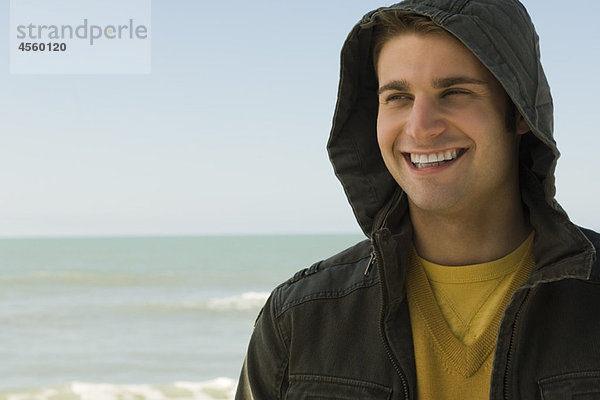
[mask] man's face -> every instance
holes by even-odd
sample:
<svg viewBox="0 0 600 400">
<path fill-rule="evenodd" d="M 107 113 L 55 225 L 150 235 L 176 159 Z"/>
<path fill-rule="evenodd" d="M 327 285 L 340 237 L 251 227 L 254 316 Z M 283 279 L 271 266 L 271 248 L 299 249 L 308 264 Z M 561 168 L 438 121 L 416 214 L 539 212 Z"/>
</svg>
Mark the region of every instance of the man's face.
<svg viewBox="0 0 600 400">
<path fill-rule="evenodd" d="M 402 34 L 388 41 L 383 47 L 377 61 L 377 69 L 379 84 L 379 106 L 377 126 L 378 140 L 383 159 L 389 171 L 406 193 L 411 207 L 430 212 L 458 213 L 486 206 L 501 206 L 518 191 L 518 135 L 527 132 L 527 126 L 520 118 L 516 132 L 507 132 L 506 123 L 507 95 L 494 77 L 465 46 L 448 34 L 432 34 L 428 35 Z"/>
</svg>

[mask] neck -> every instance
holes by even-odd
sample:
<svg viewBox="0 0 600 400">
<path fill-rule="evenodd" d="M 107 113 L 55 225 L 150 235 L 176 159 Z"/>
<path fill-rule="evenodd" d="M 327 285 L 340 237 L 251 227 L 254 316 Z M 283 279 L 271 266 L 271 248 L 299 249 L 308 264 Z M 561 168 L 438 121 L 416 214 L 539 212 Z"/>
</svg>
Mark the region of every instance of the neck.
<svg viewBox="0 0 600 400">
<path fill-rule="evenodd" d="M 454 214 L 440 213 L 434 213 L 419 209 L 409 202 L 409 208 L 414 234 L 413 238 L 415 247 L 419 255 L 429 261 L 442 265 L 454 266 L 478 264 L 495 260 L 503 257 L 517 248 L 527 237 L 531 231 L 526 213 L 519 197 L 511 206 L 494 208 L 486 207 L 479 210 L 470 209 L 467 213 Z"/>
</svg>

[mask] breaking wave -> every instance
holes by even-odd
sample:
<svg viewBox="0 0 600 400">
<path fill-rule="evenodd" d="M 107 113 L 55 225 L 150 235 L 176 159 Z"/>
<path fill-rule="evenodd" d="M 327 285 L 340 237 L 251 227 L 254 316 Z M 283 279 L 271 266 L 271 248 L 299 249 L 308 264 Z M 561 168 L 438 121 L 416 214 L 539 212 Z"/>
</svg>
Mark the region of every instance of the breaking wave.
<svg viewBox="0 0 600 400">
<path fill-rule="evenodd" d="M 238 295 L 223 297 L 216 297 L 205 300 L 195 301 L 185 301 L 161 303 L 138 304 L 136 307 L 148 308 L 162 310 L 193 310 L 217 312 L 229 312 L 250 311 L 254 312 L 260 310 L 271 293 L 266 292 L 248 292 Z"/>
<path fill-rule="evenodd" d="M 116 384 L 76 382 L 61 386 L 53 386 L 31 389 L 8 391 L 0 392 L 0 400 L 233 400 L 237 382 L 229 378 L 220 377 L 206 382 L 177 382 L 165 385 L 133 384 Z"/>
<path fill-rule="evenodd" d="M 206 307 L 211 310 L 220 311 L 243 311 L 259 309 L 264 305 L 270 293 L 266 292 L 247 292 L 240 295 L 220 298 L 215 298 L 211 299 L 206 303 Z"/>
</svg>

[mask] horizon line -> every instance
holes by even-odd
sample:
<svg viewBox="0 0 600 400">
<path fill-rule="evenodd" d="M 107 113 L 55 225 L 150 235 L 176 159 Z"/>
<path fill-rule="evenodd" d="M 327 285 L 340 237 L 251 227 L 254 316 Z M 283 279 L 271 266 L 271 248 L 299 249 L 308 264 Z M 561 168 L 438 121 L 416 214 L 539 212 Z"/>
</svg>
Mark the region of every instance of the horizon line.
<svg viewBox="0 0 600 400">
<path fill-rule="evenodd" d="M 358 230 L 354 232 L 346 231 L 316 232 L 234 232 L 212 233 L 179 233 L 173 234 L 169 233 L 163 234 L 159 233 L 137 234 L 131 234 L 127 233 L 121 234 L 46 234 L 0 235 L 0 240 L 25 240 L 30 239 L 34 240 L 45 239 L 131 239 L 154 238 L 191 238 L 214 237 L 242 237 L 295 236 L 361 236 L 366 237 L 363 233 Z"/>
</svg>

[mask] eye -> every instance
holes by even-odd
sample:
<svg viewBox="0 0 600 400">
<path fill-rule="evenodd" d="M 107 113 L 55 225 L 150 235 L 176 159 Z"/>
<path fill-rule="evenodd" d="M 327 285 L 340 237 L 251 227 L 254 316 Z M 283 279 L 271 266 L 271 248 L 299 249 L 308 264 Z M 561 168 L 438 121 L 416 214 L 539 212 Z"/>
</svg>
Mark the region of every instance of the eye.
<svg viewBox="0 0 600 400">
<path fill-rule="evenodd" d="M 466 95 L 471 94 L 471 92 L 465 89 L 453 88 L 451 89 L 449 89 L 443 92 L 443 97 L 449 96 L 462 95 Z"/>
<path fill-rule="evenodd" d="M 392 93 L 388 95 L 384 97 L 383 96 L 384 103 L 408 101 L 412 100 L 412 96 L 408 94 L 404 93 Z"/>
</svg>

